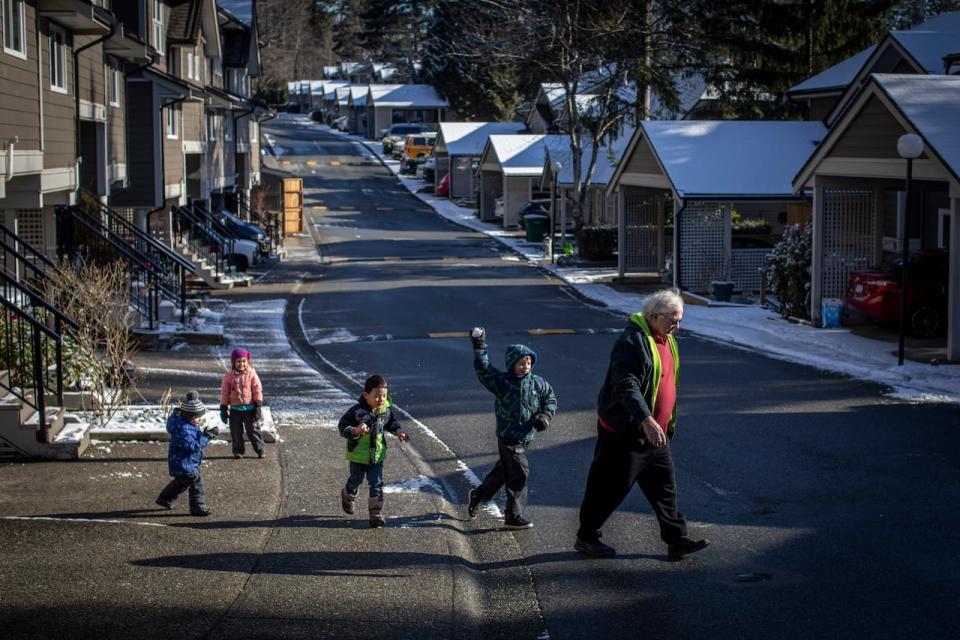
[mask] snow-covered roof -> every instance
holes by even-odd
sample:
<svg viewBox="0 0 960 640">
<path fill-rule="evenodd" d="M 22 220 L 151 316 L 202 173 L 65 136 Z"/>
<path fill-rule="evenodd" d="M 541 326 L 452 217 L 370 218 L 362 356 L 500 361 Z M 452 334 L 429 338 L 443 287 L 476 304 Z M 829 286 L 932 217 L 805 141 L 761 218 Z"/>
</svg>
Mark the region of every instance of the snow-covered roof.
<svg viewBox="0 0 960 640">
<path fill-rule="evenodd" d="M 323 66 L 323 72 L 324 78 L 330 79 L 334 77 L 338 72 L 338 66 Z"/>
<path fill-rule="evenodd" d="M 559 134 L 520 134 L 518 135 L 490 135 L 488 143 L 490 150 L 495 156 L 504 175 L 509 177 L 540 176 L 543 170 L 547 149 L 560 150 L 564 144 L 569 145 L 569 136 Z"/>
<path fill-rule="evenodd" d="M 598 152 L 596 163 L 591 181 L 593 185 L 606 186 L 612 178 L 619 163 L 623 158 L 624 153 L 634 133 L 633 128 L 625 128 L 616 139 L 603 142 Z M 559 185 L 573 185 L 573 168 L 572 153 L 568 139 L 567 144 L 561 148 L 548 150 L 547 163 L 561 162 L 561 169 L 556 180 Z M 582 143 L 581 180 L 585 177 L 593 144 L 588 136 L 583 136 Z"/>
<path fill-rule="evenodd" d="M 957 51 L 960 47 L 960 11 L 947 13 L 932 17 L 908 30 L 895 30 L 889 32 L 888 37 L 894 40 L 929 73 L 943 74 L 943 56 Z M 874 45 L 792 87 L 787 93 L 792 94 L 844 89 L 855 79 L 879 45 Z"/>
<path fill-rule="evenodd" d="M 491 135 L 501 135 L 518 134 L 524 130 L 524 123 L 514 122 L 441 122 L 439 128 L 436 151 L 444 151 L 451 156 L 480 156 L 488 139 Z"/>
<path fill-rule="evenodd" d="M 349 103 L 356 107 L 365 106 L 367 94 L 369 90 L 369 85 L 365 84 L 355 84 L 350 87 Z"/>
<path fill-rule="evenodd" d="M 349 85 L 345 87 L 340 87 L 335 90 L 336 101 L 339 105 L 346 106 L 350 98 L 352 91 L 352 85 Z"/>
<path fill-rule="evenodd" d="M 960 102 L 960 76 L 928 75 L 873 74 L 873 79 L 890 98 L 923 139 L 928 150 L 937 155 L 954 177 L 960 179 L 960 128 L 958 124 L 958 106 Z"/>
<path fill-rule="evenodd" d="M 325 102 L 333 102 L 336 98 L 336 91 L 341 88 L 350 86 L 349 81 L 332 81 L 328 80 L 322 82 L 322 87 L 321 92 Z"/>
<path fill-rule="evenodd" d="M 311 80 L 309 83 L 309 90 L 312 95 L 322 96 L 324 91 L 324 81 Z"/>
<path fill-rule="evenodd" d="M 375 107 L 410 108 L 445 108 L 449 106 L 447 101 L 439 95 L 432 86 L 423 84 L 405 84 L 395 85 L 371 84 L 368 101 Z"/>
<path fill-rule="evenodd" d="M 825 136 L 826 129 L 821 122 L 780 121 L 643 121 L 640 126 L 643 135 L 654 152 L 676 192 L 681 198 L 730 197 L 793 197 L 792 179 L 814 151 L 818 142 Z"/>
</svg>

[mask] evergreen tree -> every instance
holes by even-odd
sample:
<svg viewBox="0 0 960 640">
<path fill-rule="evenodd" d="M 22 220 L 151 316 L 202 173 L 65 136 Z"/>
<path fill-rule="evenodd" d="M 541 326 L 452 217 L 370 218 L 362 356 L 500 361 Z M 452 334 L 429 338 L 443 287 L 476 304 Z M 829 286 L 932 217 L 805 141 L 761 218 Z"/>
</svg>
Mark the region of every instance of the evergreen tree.
<svg viewBox="0 0 960 640">
<path fill-rule="evenodd" d="M 405 69 L 411 79 L 417 79 L 424 44 L 428 36 L 427 32 L 435 0 L 366 0 L 361 16 L 363 28 L 361 35 L 362 46 L 380 62 L 397 64 L 398 68 Z"/>
<path fill-rule="evenodd" d="M 775 118 L 796 117 L 798 107 L 784 99 L 786 91 L 792 86 L 828 67 L 847 58 L 876 42 L 886 30 L 888 16 L 895 0 L 790 0 L 779 2 L 763 0 L 731 0 L 723 3 L 705 4 L 701 18 L 702 39 L 708 46 L 708 54 L 699 70 L 718 94 L 718 116 L 728 118 Z"/>
<path fill-rule="evenodd" d="M 353 61 L 363 61 L 369 56 L 363 47 L 362 38 L 364 27 L 361 15 L 364 10 L 364 0 L 335 0 L 329 4 L 328 10 L 332 16 L 331 27 L 332 32 L 333 48 L 340 60 Z"/>
</svg>

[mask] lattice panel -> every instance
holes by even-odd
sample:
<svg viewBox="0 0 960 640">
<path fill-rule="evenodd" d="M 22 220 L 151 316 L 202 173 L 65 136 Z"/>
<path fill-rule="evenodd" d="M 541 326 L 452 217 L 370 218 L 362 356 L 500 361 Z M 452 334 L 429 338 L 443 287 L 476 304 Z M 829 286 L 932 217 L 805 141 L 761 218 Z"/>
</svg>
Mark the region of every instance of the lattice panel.
<svg viewBox="0 0 960 640">
<path fill-rule="evenodd" d="M 730 222 L 729 204 L 716 202 L 688 202 L 680 216 L 679 240 L 680 244 L 680 283 L 683 288 L 696 292 L 706 292 L 710 290 L 710 284 L 713 280 L 726 277 L 729 272 Z"/>
<path fill-rule="evenodd" d="M 747 248 L 739 249 L 733 248 L 731 254 L 731 273 L 732 279 L 736 284 L 736 288 L 741 291 L 759 291 L 761 279 L 760 268 L 764 266 L 766 257 L 773 250 L 765 248 Z"/>
<path fill-rule="evenodd" d="M 822 298 L 842 298 L 848 286 L 850 271 L 868 267 L 877 262 L 876 249 L 876 200 L 873 190 L 825 190 L 822 221 L 823 237 L 823 254 L 821 284 Z"/>
<path fill-rule="evenodd" d="M 657 192 L 633 187 L 624 187 L 621 191 L 624 202 L 625 237 L 623 241 L 624 255 L 623 260 L 626 272 L 655 273 L 659 271 L 658 256 L 659 226 L 657 200 Z"/>
<path fill-rule="evenodd" d="M 41 251 L 46 251 L 45 234 L 42 209 L 16 209 L 17 223 L 15 231 L 23 240 L 35 248 Z"/>
</svg>

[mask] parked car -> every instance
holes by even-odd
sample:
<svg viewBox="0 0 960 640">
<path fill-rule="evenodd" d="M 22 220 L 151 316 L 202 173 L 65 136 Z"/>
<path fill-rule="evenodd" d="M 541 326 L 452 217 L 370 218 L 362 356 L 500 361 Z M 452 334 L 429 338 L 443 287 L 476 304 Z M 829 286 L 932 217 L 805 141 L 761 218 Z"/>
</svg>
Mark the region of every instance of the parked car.
<svg viewBox="0 0 960 640">
<path fill-rule="evenodd" d="M 494 204 L 494 217 L 502 219 L 504 215 L 504 197 L 500 196 L 495 199 Z"/>
<path fill-rule="evenodd" d="M 384 134 L 381 139 L 383 146 L 383 150 L 385 154 L 391 154 L 394 148 L 406 140 L 407 135 L 418 134 L 431 130 L 428 126 L 423 124 L 409 123 L 399 123 L 391 126 Z"/>
<path fill-rule="evenodd" d="M 945 330 L 947 317 L 947 291 L 949 256 L 946 251 L 938 249 L 918 252 L 913 255 L 908 266 L 907 309 L 907 327 L 914 336 L 924 338 L 936 336 Z M 902 259 L 891 264 L 851 272 L 847 291 L 844 300 L 844 312 L 848 315 L 855 314 L 865 316 L 881 325 L 893 328 L 898 327 L 900 315 Z"/>
<path fill-rule="evenodd" d="M 220 210 L 220 221 L 225 226 L 238 238 L 256 243 L 260 254 L 265 256 L 270 254 L 270 241 L 263 229 L 256 225 L 244 221 L 234 214 L 226 210 Z"/>
<path fill-rule="evenodd" d="M 435 159 L 431 156 L 418 166 L 417 172 L 422 179 L 427 182 L 433 183 L 435 178 Z"/>
<path fill-rule="evenodd" d="M 424 158 L 431 153 L 436 139 L 437 134 L 433 132 L 425 132 L 421 134 L 408 135 L 405 142 L 402 152 L 404 157 L 409 159 Z"/>
<path fill-rule="evenodd" d="M 346 131 L 349 120 L 349 117 L 345 114 L 334 119 L 331 123 L 331 128 L 341 131 Z"/>
</svg>

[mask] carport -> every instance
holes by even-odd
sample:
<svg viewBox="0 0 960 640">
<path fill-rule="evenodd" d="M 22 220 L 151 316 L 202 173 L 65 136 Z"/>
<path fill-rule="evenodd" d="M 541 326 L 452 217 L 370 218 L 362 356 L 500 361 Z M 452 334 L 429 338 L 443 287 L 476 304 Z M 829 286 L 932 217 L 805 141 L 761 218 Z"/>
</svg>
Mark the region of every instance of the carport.
<svg viewBox="0 0 960 640">
<path fill-rule="evenodd" d="M 700 293 L 709 291 L 711 280 L 732 280 L 739 291 L 759 290 L 761 268 L 769 249 L 732 248 L 732 212 L 735 208 L 743 217 L 762 217 L 774 228 L 782 228 L 784 224 L 803 221 L 808 207 L 792 187 L 791 180 L 826 133 L 820 122 L 718 121 L 646 121 L 636 130 L 607 190 L 619 192 L 619 275 L 670 272 L 674 287 Z M 673 228 L 668 227 L 668 211 L 672 212 Z"/>
<path fill-rule="evenodd" d="M 433 155 L 435 162 L 435 188 L 439 187 L 441 180 L 449 173 L 451 174 L 449 195 L 451 199 L 465 198 L 472 199 L 477 185 L 477 166 L 483 153 L 485 144 L 490 135 L 503 135 L 518 134 L 524 130 L 524 124 L 516 122 L 458 122 L 456 123 L 440 123 Z"/>
<path fill-rule="evenodd" d="M 875 265 L 902 252 L 904 239 L 900 233 L 902 218 L 907 210 L 905 200 L 906 161 L 897 154 L 897 141 L 902 134 L 914 133 L 924 141 L 924 153 L 912 163 L 912 182 L 907 235 L 910 250 L 940 247 L 950 251 L 947 310 L 960 309 L 960 229 L 955 223 L 960 213 L 960 110 L 960 76 L 874 74 L 795 178 L 794 189 L 813 189 L 813 259 L 810 312 L 814 320 L 820 320 L 822 299 L 844 296 L 851 269 Z M 960 313 L 947 313 L 947 358 L 952 361 L 960 361 Z"/>
<path fill-rule="evenodd" d="M 538 185 L 542 175 L 547 148 L 559 149 L 564 145 L 569 145 L 569 135 L 520 134 L 516 135 L 490 135 L 483 151 L 478 170 L 480 181 L 480 199 L 479 208 L 480 218 L 485 221 L 495 221 L 495 199 L 503 196 L 503 227 L 510 228 L 518 226 L 520 209 L 531 198 L 532 187 Z"/>
</svg>

